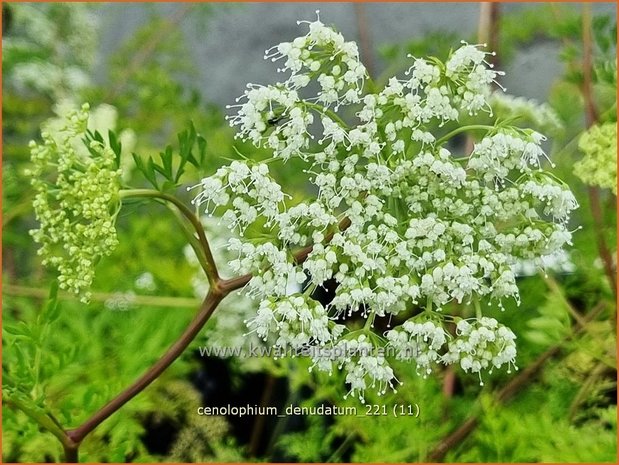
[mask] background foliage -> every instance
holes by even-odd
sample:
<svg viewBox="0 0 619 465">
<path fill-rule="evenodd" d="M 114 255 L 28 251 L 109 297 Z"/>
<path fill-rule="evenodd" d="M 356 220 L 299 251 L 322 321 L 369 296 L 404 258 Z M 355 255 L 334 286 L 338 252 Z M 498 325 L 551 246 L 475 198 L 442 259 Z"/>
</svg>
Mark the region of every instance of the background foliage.
<svg viewBox="0 0 619 465">
<path fill-rule="evenodd" d="M 615 197 L 609 189 L 599 190 L 602 223 L 596 222 L 590 210 L 591 188 L 573 174 L 573 165 L 584 156 L 577 145 L 584 128 L 582 14 L 576 8 L 544 4 L 497 17 L 494 46 L 503 64 L 534 40 L 560 43 L 565 72 L 554 81 L 547 104 L 561 123 L 552 125 L 550 155 L 582 205 L 571 223 L 580 226 L 570 256 L 572 268 L 547 276 L 536 274 L 521 277 L 522 306 L 509 306 L 501 317 L 519 337 L 518 374 L 495 373 L 481 390 L 476 377 L 447 371 L 431 379 L 421 379 L 405 364 L 394 364 L 402 385 L 397 392 L 366 400 L 383 406 L 419 404 L 420 417 L 347 416 L 267 418 L 201 417 L 194 412 L 198 405 L 353 406 L 363 413 L 366 409 L 354 399 L 343 400 L 344 380 L 309 374 L 307 360 L 257 360 L 200 358 L 196 347 L 204 344 L 209 328 L 161 378 L 103 424 L 85 441 L 80 458 L 89 461 L 306 461 L 403 462 L 435 460 L 466 462 L 614 462 L 616 458 L 616 300 L 597 248 L 601 236 L 615 255 L 616 232 Z M 145 163 L 169 144 L 177 150 L 176 134 L 193 125 L 207 142 L 201 172 L 188 165 L 180 183 L 190 184 L 240 154 L 267 158 L 236 140 L 220 109 L 191 85 L 196 66 L 187 59 L 187 43 L 178 25 L 189 20 L 208 28 L 216 5 L 193 5 L 173 17 L 151 9 L 151 19 L 118 48 L 102 76 L 95 76 L 94 56 L 97 39 L 98 11 L 96 5 L 66 4 L 4 4 L 3 78 L 3 461 L 61 461 L 62 446 L 17 406 L 24 406 L 64 425 L 77 425 L 148 368 L 184 328 L 198 305 L 193 266 L 185 257 L 185 242 L 164 208 L 135 202 L 123 211 L 119 224 L 120 247 L 98 265 L 93 302 L 87 306 L 54 291 L 53 276 L 41 267 L 28 232 L 35 225 L 31 208 L 32 193 L 23 171 L 29 166 L 27 141 L 37 137 L 40 124 L 53 115 L 56 107 L 89 101 L 99 111 L 98 130 L 114 129 L 123 139 L 125 176 L 141 179 L 130 153 Z M 593 16 L 593 96 L 600 122 L 616 122 L 616 23 L 609 15 Z M 386 77 L 406 69 L 405 54 L 442 56 L 461 38 L 439 30 L 423 39 L 381 47 Z M 274 173 L 297 195 L 304 195 L 303 176 L 291 162 Z M 475 427 L 452 443 L 449 436 L 474 418 Z M 536 113 L 521 112 L 525 124 L 535 124 Z M 209 226 L 206 233 L 217 234 L 217 229 Z M 190 200 L 181 187 L 176 193 Z M 236 305 L 251 305 L 242 299 Z"/>
</svg>

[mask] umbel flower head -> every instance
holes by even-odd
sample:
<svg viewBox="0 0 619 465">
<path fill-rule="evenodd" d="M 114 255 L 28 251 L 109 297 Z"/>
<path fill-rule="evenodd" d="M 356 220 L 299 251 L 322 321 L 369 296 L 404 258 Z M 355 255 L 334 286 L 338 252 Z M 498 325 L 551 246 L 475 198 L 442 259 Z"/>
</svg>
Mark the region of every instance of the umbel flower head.
<svg viewBox="0 0 619 465">
<path fill-rule="evenodd" d="M 574 165 L 574 173 L 585 183 L 603 188 L 611 189 L 617 195 L 617 127 L 615 122 L 611 122 L 599 125 L 595 125 L 588 129 L 581 137 L 579 141 L 579 148 L 584 153 L 584 157 Z"/>
<path fill-rule="evenodd" d="M 89 290 L 94 276 L 94 266 L 102 257 L 110 254 L 117 245 L 115 221 L 119 208 L 120 173 L 115 152 L 100 139 L 96 139 L 87 131 L 89 106 L 85 103 L 80 110 L 71 110 L 66 114 L 64 124 L 51 133 L 44 131 L 42 135 L 43 142 L 39 144 L 34 141 L 30 143 L 32 167 L 28 174 L 36 194 L 33 204 L 36 217 L 40 224 L 39 228 L 31 231 L 34 241 L 40 244 L 39 255 L 43 256 L 43 264 L 58 269 L 59 287 L 79 295 L 83 301 L 88 302 L 90 294 Z"/>
<path fill-rule="evenodd" d="M 568 187 L 547 169 L 552 168 L 540 144 L 546 138 L 535 131 L 499 123 L 487 127 L 469 155 L 451 153 L 447 146 L 451 136 L 468 129 L 459 125 L 460 114 L 470 119 L 481 112 L 490 112 L 491 86 L 502 73 L 493 69 L 481 47 L 464 43 L 442 61 L 437 58 L 416 58 L 403 78 L 392 77 L 382 89 L 365 93 L 366 72 L 354 43 L 346 42 L 340 33 L 318 20 L 307 24 L 308 34 L 268 50 L 266 58 L 281 62 L 288 79 L 270 86 L 249 85 L 229 122 L 240 130 L 236 136 L 271 150 L 275 159 L 301 158 L 317 194 L 299 203 L 292 203 L 269 173 L 268 164 L 236 161 L 201 182 L 202 188 L 194 202 L 222 215 L 220 220 L 241 234 L 230 242 L 229 250 L 238 254 L 230 264 L 237 273 L 253 273 L 246 292 L 262 302 L 255 317 L 247 322 L 250 329 L 275 345 L 338 346 L 352 338 L 364 347 L 370 345 L 367 355 L 314 356 L 314 368 L 331 372 L 335 366 L 345 371 L 350 392 L 363 399 L 363 390 L 370 387 L 382 392 L 395 378 L 386 358 L 377 356 L 379 345 L 393 347 L 397 357 L 415 364 L 420 375 L 427 376 L 437 364 L 460 364 L 462 369 L 474 372 L 514 364 L 516 355 L 513 333 L 495 320 L 485 319 L 479 306 L 454 335 L 446 332 L 446 323 L 460 318 L 446 314 L 445 305 L 455 300 L 471 312 L 469 305 L 483 300 L 502 308 L 506 298 L 520 299 L 513 266 L 524 258 L 542 266 L 544 257 L 557 253 L 572 240 L 567 220 L 578 204 Z M 331 279 L 337 283 L 334 299 L 322 309 L 312 297 L 312 291 Z M 382 337 L 370 333 L 376 317 L 399 323 Z M 288 282 L 305 283 L 302 296 L 289 297 L 286 288 Z M 294 250 L 312 244 L 312 250 L 300 264 L 294 259 Z M 351 320 L 354 331 L 342 330 L 341 321 Z M 242 236 L 249 227 L 253 237 Z M 359 320 L 367 322 L 359 331 Z"/>
</svg>

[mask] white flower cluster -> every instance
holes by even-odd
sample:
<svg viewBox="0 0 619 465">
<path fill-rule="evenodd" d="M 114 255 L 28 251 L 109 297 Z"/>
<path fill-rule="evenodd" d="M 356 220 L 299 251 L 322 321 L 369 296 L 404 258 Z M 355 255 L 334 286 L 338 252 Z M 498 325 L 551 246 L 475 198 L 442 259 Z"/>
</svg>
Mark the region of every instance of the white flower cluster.
<svg viewBox="0 0 619 465">
<path fill-rule="evenodd" d="M 83 150 L 90 108 L 86 104 L 80 110 L 70 111 L 66 116 L 65 125 L 54 133 L 42 132 L 43 144 L 30 143 L 33 167 L 28 173 L 36 193 L 33 205 L 40 227 L 31 231 L 34 240 L 42 246 L 38 252 L 43 258 L 43 264 L 56 268 L 59 272 L 59 287 L 81 295 L 81 300 L 88 302 L 90 294 L 88 290 L 94 277 L 94 267 L 101 257 L 109 255 L 117 245 L 115 221 L 120 205 L 118 192 L 120 187 L 120 172 L 116 166 L 116 156 L 110 147 L 94 140 Z M 56 173 L 55 179 L 49 179 L 50 172 Z"/>
<path fill-rule="evenodd" d="M 530 173 L 533 168 L 539 168 L 541 158 L 545 156 L 539 144 L 545 139 L 541 134 L 533 132 L 529 137 L 519 135 L 500 132 L 484 139 L 476 145 L 470 156 L 468 166 L 482 175 L 485 181 L 503 182 L 513 170 L 517 170 L 521 173 Z"/>
<path fill-rule="evenodd" d="M 262 301 L 255 317 L 246 322 L 248 327 L 252 331 L 256 331 L 257 335 L 265 341 L 273 334 L 277 334 L 276 346 L 284 348 L 289 346 L 295 349 L 300 348 L 313 343 L 322 344 L 330 343 L 338 338 L 344 329 L 342 325 L 337 325 L 330 320 L 325 309 L 320 303 L 301 294 L 293 294 L 274 300 L 266 300 Z"/>
<path fill-rule="evenodd" d="M 484 369 L 489 369 L 491 373 L 493 368 L 498 368 L 507 363 L 509 374 L 512 364 L 516 370 L 515 360 L 516 355 L 515 334 L 506 326 L 499 324 L 495 318 L 482 317 L 470 323 L 466 320 L 460 320 L 456 327 L 456 336 L 449 344 L 449 350 L 443 357 L 444 363 L 459 363 L 463 370 L 479 374 L 481 384 L 483 385 L 480 372 Z"/>
<path fill-rule="evenodd" d="M 408 320 L 398 328 L 387 332 L 386 336 L 389 342 L 397 351 L 397 358 L 401 360 L 414 360 L 417 365 L 417 372 L 421 374 L 425 377 L 431 373 L 433 365 L 441 360 L 440 351 L 446 343 L 448 335 L 441 325 L 431 321 L 417 322 Z"/>
<path fill-rule="evenodd" d="M 319 19 L 313 22 L 299 21 L 298 24 L 307 23 L 310 31 L 304 36 L 296 38 L 294 41 L 281 43 L 266 51 L 264 59 L 270 59 L 274 62 L 283 59 L 285 60 L 283 68 L 279 68 L 279 72 L 291 72 L 285 84 L 286 88 L 299 89 L 306 87 L 314 79 L 321 86 L 315 100 L 327 107 L 334 104 L 336 109 L 340 103 L 355 103 L 359 101 L 359 97 L 367 71 L 364 66 L 359 60 L 359 52 L 356 42 L 346 42 L 343 36 L 332 28 L 325 26 Z"/>
<path fill-rule="evenodd" d="M 365 389 L 372 389 L 377 391 L 381 395 L 385 393 L 388 387 L 393 389 L 394 383 L 397 380 L 383 353 L 377 351 L 374 343 L 370 341 L 366 335 L 362 334 L 355 339 L 342 340 L 339 344 L 345 347 L 344 355 L 338 361 L 340 369 L 344 369 L 346 373 L 346 383 L 350 385 L 350 390 L 346 396 L 350 395 L 357 396 L 363 403 Z M 329 372 L 331 367 L 327 367 Z"/>
<path fill-rule="evenodd" d="M 496 117 L 505 119 L 516 117 L 523 118 L 528 122 L 532 123 L 537 127 L 549 133 L 557 133 L 563 128 L 563 124 L 560 118 L 553 108 L 546 103 L 541 103 L 533 99 L 527 99 L 523 97 L 517 97 L 501 92 L 493 92 L 490 99 L 490 104 Z"/>
<path fill-rule="evenodd" d="M 444 329 L 441 323 L 437 323 L 430 320 L 420 321 L 408 320 L 398 328 L 388 331 L 386 335 L 390 345 L 394 347 L 397 352 L 396 357 L 401 360 L 415 361 L 417 367 L 417 372 L 425 377 L 431 373 L 434 364 L 441 363 L 446 365 L 458 363 L 464 371 L 478 373 L 481 381 L 481 370 L 497 368 L 507 364 L 508 372 L 515 363 L 516 349 L 514 341 L 516 337 L 510 329 L 500 324 L 493 318 L 482 317 L 477 319 L 460 320 L 456 327 L 456 335 L 452 338 Z"/>
<path fill-rule="evenodd" d="M 543 213 L 552 217 L 559 221 L 567 221 L 572 210 L 578 208 L 578 203 L 572 192 L 568 188 L 549 182 L 542 182 L 530 180 L 524 183 L 522 189 L 524 194 L 528 194 L 537 200 L 546 204 Z"/>
<path fill-rule="evenodd" d="M 493 65 L 488 63 L 485 59 L 486 55 L 493 55 L 494 52 L 490 53 L 482 51 L 476 46 L 467 44 L 462 42 L 464 45 L 455 51 L 445 64 L 446 68 L 446 76 L 456 85 L 456 89 L 454 103 L 458 104 L 471 115 L 472 115 L 485 108 L 490 109 L 487 99 L 489 95 L 489 91 L 491 83 L 496 83 L 496 77 L 505 74 L 502 72 L 492 70 Z"/>
<path fill-rule="evenodd" d="M 262 270 L 248 285 L 248 295 L 261 297 L 272 296 L 288 296 L 289 283 L 302 284 L 306 279 L 304 273 L 296 267 L 289 257 L 289 251 L 281 250 L 272 243 L 265 243 L 255 246 L 250 243 L 245 243 L 236 238 L 230 240 L 228 246 L 231 253 L 238 253 L 238 258 L 228 263 L 234 272 L 240 274 L 245 274 L 257 269 Z"/>
<path fill-rule="evenodd" d="M 359 102 L 366 71 L 359 59 L 359 52 L 355 42 L 345 42 L 343 36 L 319 21 L 310 22 L 308 35 L 296 38 L 293 42 L 282 43 L 266 51 L 265 58 L 275 61 L 285 60 L 283 66 L 279 71 L 291 73 L 285 82 L 269 86 L 249 84 L 243 96 L 236 100 L 245 102 L 228 108 L 238 108 L 237 114 L 229 119 L 231 125 L 238 125 L 240 130 L 237 136 L 251 141 L 258 146 L 265 146 L 273 150 L 275 156 L 287 159 L 293 156 L 306 156 L 312 137 L 308 128 L 315 120 L 313 111 L 317 111 L 323 115 L 332 104 L 336 111 L 339 106 Z M 300 95 L 301 90 L 312 82 L 318 83 L 319 89 L 314 99 L 303 99 Z"/>
<path fill-rule="evenodd" d="M 209 207 L 225 206 L 224 221 L 243 230 L 251 224 L 250 238 L 233 239 L 228 247 L 239 255 L 230 262 L 235 272 L 254 274 L 246 290 L 261 302 L 259 321 L 249 320 L 257 332 L 272 333 L 277 344 L 296 344 L 297 333 L 309 345 L 339 344 L 341 340 L 305 333 L 312 323 L 293 324 L 281 315 L 280 303 L 292 318 L 300 318 L 300 310 L 290 311 L 288 283 L 305 284 L 304 296 L 331 280 L 337 284 L 334 299 L 320 312 L 304 297 L 304 307 L 322 323 L 324 318 L 368 319 L 364 331 L 370 331 L 375 318 L 409 315 L 422 306 L 435 328 L 408 325 L 388 334 L 402 349 L 413 339 L 425 348 L 416 359 L 420 374 L 426 374 L 433 361 L 447 361 L 438 344 L 444 349 L 443 308 L 451 300 L 467 305 L 474 299 L 495 300 L 500 308 L 505 298 L 520 299 L 513 266 L 521 259 L 536 259 L 556 253 L 572 240 L 567 224 L 571 210 L 577 206 L 572 194 L 554 175 L 548 174 L 541 134 L 504 125 L 493 127 L 476 143 L 471 157 L 453 156 L 445 146 L 453 130 L 463 131 L 458 122 L 460 114 L 489 110 L 490 85 L 500 74 L 485 62 L 486 53 L 477 46 L 465 44 L 445 60 L 415 58 L 405 79 L 391 78 L 383 89 L 363 95 L 357 51 L 330 28 L 315 20 L 306 36 L 275 48 L 268 57 L 285 59 L 284 68 L 292 74 L 287 82 L 268 87 L 252 86 L 230 123 L 239 126 L 239 136 L 271 149 L 275 158 L 297 157 L 304 161 L 317 195 L 299 203 L 289 202 L 264 165 L 235 162 L 202 181 L 196 203 Z M 386 361 L 376 361 L 360 367 L 360 358 L 314 360 L 318 369 L 332 371 L 334 362 L 352 376 L 349 381 L 360 396 L 365 373 L 384 387 Z M 337 96 L 327 99 L 323 76 L 334 77 Z M 294 251 L 311 245 L 299 260 Z M 487 367 L 467 350 L 461 354 Z M 317 88 L 317 95 L 301 96 L 301 87 L 306 94 Z M 369 338 L 363 344 L 379 344 L 379 339 Z"/>
<path fill-rule="evenodd" d="M 268 176 L 269 172 L 267 164 L 257 164 L 250 168 L 247 164 L 235 161 L 228 166 L 219 169 L 214 176 L 203 179 L 201 183 L 188 189 L 199 187 L 201 191 L 192 202 L 199 206 L 206 204 L 207 210 L 213 203 L 213 208 L 231 205 L 224 214 L 223 219 L 231 230 L 238 228 L 241 234 L 250 225 L 259 219 L 267 218 L 267 226 L 278 218 L 280 205 L 284 199 L 281 187 Z"/>
<path fill-rule="evenodd" d="M 346 373 L 345 382 L 351 386 L 344 398 L 350 395 L 358 397 L 364 403 L 364 393 L 366 389 L 376 390 L 380 395 L 384 394 L 388 388 L 394 389 L 394 384 L 399 382 L 396 378 L 392 369 L 389 365 L 385 355 L 385 351 L 377 347 L 370 337 L 365 334 L 350 333 L 324 350 L 318 350 L 311 352 L 314 364 L 310 368 L 310 372 L 315 368 L 332 374 L 334 361 L 338 369 Z M 343 329 L 342 325 L 335 325 L 333 334 L 342 333 Z"/>
</svg>

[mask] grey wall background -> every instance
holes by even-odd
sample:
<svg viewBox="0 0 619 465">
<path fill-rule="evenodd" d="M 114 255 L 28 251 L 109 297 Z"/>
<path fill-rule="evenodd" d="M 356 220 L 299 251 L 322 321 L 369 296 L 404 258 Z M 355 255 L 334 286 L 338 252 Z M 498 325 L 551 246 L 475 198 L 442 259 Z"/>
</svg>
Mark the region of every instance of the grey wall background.
<svg viewBox="0 0 619 465">
<path fill-rule="evenodd" d="M 204 7 L 210 12 L 206 15 L 197 12 L 184 17 L 181 26 L 190 46 L 191 59 L 199 71 L 198 81 L 190 83 L 202 92 L 206 100 L 223 107 L 244 91 L 246 83 L 270 83 L 282 77 L 277 75 L 275 65 L 262 59 L 265 49 L 305 33 L 306 29 L 297 25 L 296 20 L 313 20 L 316 16 L 315 10 L 319 9 L 322 22 L 334 24 L 348 40 L 359 40 L 359 29 L 354 3 L 237 3 L 233 4 L 211 4 Z M 480 3 L 400 3 L 378 2 L 363 5 L 372 47 L 372 60 L 378 73 L 382 68 L 377 51 L 380 46 L 420 38 L 431 31 L 452 31 L 462 38 L 471 37 L 476 33 Z M 546 99 L 553 79 L 563 71 L 558 55 L 559 49 L 556 43 L 538 42 L 518 52 L 504 69 L 507 74 L 503 82 L 511 94 L 535 98 L 542 101 Z M 98 66 L 103 67 L 111 53 L 139 27 L 148 20 L 150 12 L 154 9 L 172 17 L 188 5 L 179 3 L 161 4 L 128 3 L 103 5 L 99 11 L 101 28 Z M 593 4 L 594 12 L 616 16 L 616 3 Z M 508 15 L 522 8 L 532 8 L 534 4 L 501 4 L 501 14 Z M 571 4 L 570 8 L 580 8 L 580 4 Z"/>
</svg>

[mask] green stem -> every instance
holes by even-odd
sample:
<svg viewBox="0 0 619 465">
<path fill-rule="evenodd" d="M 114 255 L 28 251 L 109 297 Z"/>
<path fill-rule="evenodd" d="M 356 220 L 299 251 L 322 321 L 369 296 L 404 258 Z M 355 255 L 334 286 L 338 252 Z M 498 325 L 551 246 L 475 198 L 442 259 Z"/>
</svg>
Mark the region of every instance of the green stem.
<svg viewBox="0 0 619 465">
<path fill-rule="evenodd" d="M 161 296 L 135 295 L 131 297 L 132 301 L 135 305 L 142 306 L 194 308 L 199 304 L 199 300 L 192 298 Z M 36 299 L 45 299 L 49 294 L 49 290 L 40 288 L 9 284 L 4 284 L 2 291 L 7 295 L 31 298 Z M 116 297 L 116 293 L 92 292 L 91 301 L 104 302 L 111 298 Z M 59 292 L 58 298 L 64 300 L 78 300 L 79 298 L 75 294 L 68 292 Z"/>
<path fill-rule="evenodd" d="M 481 319 L 483 315 L 480 302 L 479 299 L 475 298 L 473 300 L 477 319 Z"/>
<path fill-rule="evenodd" d="M 371 311 L 367 319 L 363 329 L 367 331 L 369 331 L 373 324 L 376 315 L 374 311 Z"/>
<path fill-rule="evenodd" d="M 68 437 L 75 443 L 79 443 L 101 423 L 141 392 L 164 372 L 185 350 L 204 326 L 225 295 L 214 292 L 209 292 L 202 305 L 197 315 L 181 336 L 157 362 L 148 369 L 142 376 L 83 423 L 77 428 L 67 432 Z"/>
<path fill-rule="evenodd" d="M 183 219 L 183 214 L 177 209 L 175 209 L 173 205 L 168 204 L 167 206 L 173 214 L 175 218 L 178 222 L 189 244 L 193 250 L 200 265 L 207 275 L 209 274 L 208 269 L 209 269 L 209 265 L 206 258 L 205 253 L 200 242 L 192 232 Z"/>
<path fill-rule="evenodd" d="M 337 122 L 343 129 L 348 129 L 348 125 L 334 112 L 332 110 L 326 109 L 320 105 L 314 103 L 308 102 L 304 102 L 305 106 L 309 107 L 326 116 Z"/>
<path fill-rule="evenodd" d="M 204 268 L 211 287 L 219 281 L 219 276 L 216 264 L 209 244 L 204 232 L 204 229 L 200 221 L 192 211 L 178 199 L 168 194 L 158 191 L 150 189 L 129 189 L 120 191 L 120 198 L 152 198 L 159 199 L 174 205 L 183 216 L 191 223 L 197 234 L 199 242 L 203 251 L 205 259 Z M 200 259 L 200 253 L 197 258 Z"/>
<path fill-rule="evenodd" d="M 436 141 L 434 145 L 438 146 L 444 143 L 456 135 L 465 132 L 475 130 L 484 130 L 489 131 L 495 129 L 495 127 L 487 125 L 468 125 L 459 127 L 448 133 Z"/>
<path fill-rule="evenodd" d="M 28 405 L 28 404 L 17 398 L 12 397 L 6 398 L 3 399 L 6 405 L 13 407 L 21 411 L 36 422 L 38 425 L 52 434 L 64 445 L 71 445 L 69 438 L 63 429 L 48 415 Z"/>
<path fill-rule="evenodd" d="M 332 463 L 341 461 L 341 456 L 346 450 L 349 446 L 351 442 L 353 442 L 356 436 L 356 432 L 352 431 L 354 432 L 349 433 L 346 437 L 342 443 L 331 456 L 327 459 L 326 463 Z"/>
<path fill-rule="evenodd" d="M 427 296 L 426 307 L 424 311 L 424 312 L 428 312 L 428 313 L 432 311 L 433 303 L 433 298 L 429 295 Z"/>
</svg>

